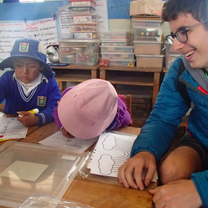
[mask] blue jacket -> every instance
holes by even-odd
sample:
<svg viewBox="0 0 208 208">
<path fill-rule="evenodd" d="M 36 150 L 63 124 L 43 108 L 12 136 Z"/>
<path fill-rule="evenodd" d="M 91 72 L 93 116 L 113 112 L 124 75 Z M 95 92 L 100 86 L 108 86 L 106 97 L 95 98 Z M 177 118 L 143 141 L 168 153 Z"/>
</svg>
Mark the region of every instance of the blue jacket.
<svg viewBox="0 0 208 208">
<path fill-rule="evenodd" d="M 25 95 L 21 86 L 17 84 L 16 80 L 13 77 L 13 71 L 6 71 L 0 78 L 0 103 L 5 99 L 6 101 L 4 109 L 4 113 L 10 114 L 17 115 L 17 111 L 28 111 L 35 108 L 38 108 L 40 113 L 37 115 L 39 119 L 38 127 L 39 126 L 55 121 L 52 115 L 54 109 L 57 105 L 57 101 L 59 101 L 61 97 L 61 93 L 60 93 L 58 85 L 54 77 L 48 77 L 48 82 L 45 80 L 41 83 L 34 89 L 30 92 L 28 96 Z"/>
<path fill-rule="evenodd" d="M 157 163 L 163 155 L 167 152 L 171 145 L 176 129 L 181 122 L 181 118 L 186 114 L 190 107 L 190 103 L 184 100 L 178 89 L 178 75 L 179 67 L 182 61 L 181 57 L 175 60 L 169 69 L 163 81 L 153 109 L 145 124 L 142 128 L 140 134 L 135 141 L 131 153 L 131 157 L 141 151 L 149 151 L 155 156 Z M 189 64 L 184 62 L 186 68 L 180 77 L 180 81 L 186 84 L 187 92 L 195 107 L 192 110 L 189 116 L 187 130 L 191 135 L 197 139 L 208 149 L 208 81 L 202 69 L 192 69 Z M 203 207 L 208 207 L 208 170 L 192 174 L 191 179 L 194 183 L 201 198 Z"/>
</svg>

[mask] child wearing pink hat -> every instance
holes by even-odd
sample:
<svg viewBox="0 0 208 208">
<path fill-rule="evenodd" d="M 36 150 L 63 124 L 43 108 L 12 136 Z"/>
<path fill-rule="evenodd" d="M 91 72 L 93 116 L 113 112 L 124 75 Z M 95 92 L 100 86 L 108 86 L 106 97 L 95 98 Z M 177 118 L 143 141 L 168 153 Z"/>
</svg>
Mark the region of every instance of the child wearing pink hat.
<svg viewBox="0 0 208 208">
<path fill-rule="evenodd" d="M 91 79 L 83 82 L 73 87 L 69 87 L 62 93 L 62 97 L 57 108 L 55 108 L 53 115 L 56 123 L 58 127 L 62 130 L 63 135 L 70 137 L 75 137 L 81 139 L 90 139 L 99 136 L 102 132 L 112 130 L 129 125 L 131 121 L 131 117 L 128 111 L 125 103 L 119 98 L 117 93 L 115 89 L 111 83 L 107 81 L 100 79 Z"/>
</svg>

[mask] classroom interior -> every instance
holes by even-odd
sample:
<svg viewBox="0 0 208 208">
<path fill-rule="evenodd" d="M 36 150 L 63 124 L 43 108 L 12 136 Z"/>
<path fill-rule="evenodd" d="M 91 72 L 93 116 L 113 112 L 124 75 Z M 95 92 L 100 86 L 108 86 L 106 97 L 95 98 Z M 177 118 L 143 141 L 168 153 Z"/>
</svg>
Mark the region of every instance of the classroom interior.
<svg viewBox="0 0 208 208">
<path fill-rule="evenodd" d="M 109 33 L 126 35 L 130 34 L 131 43 L 127 46 L 132 48 L 133 61 L 126 60 L 125 64 L 115 63 L 105 66 L 100 66 L 100 59 L 107 59 L 102 57 L 102 42 L 100 39 L 98 49 L 98 60 L 91 64 L 66 64 L 62 57 L 61 62 L 67 65 L 52 64 L 51 67 L 56 74 L 55 76 L 61 92 L 68 87 L 92 78 L 100 78 L 110 81 L 114 86 L 118 93 L 124 95 L 131 112 L 133 122 L 132 126 L 119 131 L 129 134 L 139 134 L 141 128 L 144 124 L 153 107 L 163 79 L 167 71 L 170 64 L 178 55 L 172 53 L 169 44 L 165 41 L 164 36 L 169 34 L 169 27 L 167 23 L 161 23 L 161 17 L 154 14 L 138 15 L 134 16 L 130 15 L 130 8 L 131 0 L 122 0 L 118 1 L 114 0 L 97 0 L 96 3 L 101 2 L 106 6 L 107 23 L 108 31 L 97 32 L 98 38 Z M 138 191 L 131 189 L 125 189 L 113 178 L 90 175 L 86 169 L 82 162 L 83 167 L 70 178 L 61 178 L 63 173 L 59 172 L 48 178 L 48 181 L 43 179 L 43 183 L 47 183 L 50 180 L 61 181 L 62 187 L 64 183 L 70 185 L 63 188 L 57 189 L 58 193 L 54 192 L 52 197 L 58 197 L 62 196 L 64 200 L 85 204 L 96 208 L 113 207 L 121 208 L 132 207 L 146 207 L 153 208 L 152 197 L 147 190 L 143 191 Z M 38 3 L 18 3 L 17 1 L 3 0 L 0 4 L 0 22 L 30 21 L 48 18 L 54 18 L 54 13 L 57 18 L 57 12 L 59 8 L 69 5 L 70 0 L 48 0 Z M 17 151 L 28 147 L 28 151 L 32 151 L 33 146 L 29 146 L 35 144 L 58 131 L 54 124 L 48 124 L 40 128 L 30 128 L 27 134 L 27 137 L 20 140 L 21 144 L 18 148 L 13 144 L 8 148 L 12 147 Z M 136 32 L 138 28 L 135 29 L 135 19 L 139 21 L 138 24 L 145 25 L 149 23 L 161 31 L 159 39 L 152 42 L 148 40 L 135 39 Z M 185 130 L 186 117 L 185 116 L 176 133 L 171 149 L 175 147 Z M 60 30 L 57 34 L 59 40 L 59 61 L 62 54 L 60 49 L 66 40 L 61 38 Z M 0 205 L 0 207 L 13 207 L 13 202 L 6 201 L 4 205 Z M 140 62 L 139 58 L 143 56 L 150 56 L 149 59 Z M 150 61 L 154 56 L 159 57 L 159 62 Z M 0 112 L 3 112 L 4 102 L 0 106 Z M 43 150 L 38 149 L 36 153 L 41 155 Z M 51 198 L 44 198 L 47 202 L 52 201 Z M 87 156 L 83 155 L 80 160 L 85 160 Z M 31 189 L 25 184 L 24 190 Z M 155 47 L 157 51 L 155 55 L 152 51 Z M 54 158 L 58 159 L 58 152 L 56 152 Z M 75 155 L 65 154 L 68 158 Z M 157 183 L 152 183 L 151 187 L 155 187 Z M 0 69 L 0 76 L 5 72 Z M 88 40 L 85 37 L 84 41 L 85 45 Z M 28 207 L 30 206 L 26 203 L 23 207 Z M 55 183 L 50 186 L 59 186 Z M 38 199 L 29 199 L 33 202 Z M 86 208 L 84 204 L 79 207 Z M 6 144 L 3 141 L 0 145 Z M 60 176 L 60 180 L 55 179 Z M 111 58 L 107 57 L 108 62 Z M 4 184 L 8 181 L 2 181 Z M 34 187 L 39 190 L 38 186 Z M 142 49 L 138 49 L 141 45 Z M 110 50 L 109 54 L 113 54 Z M 65 206 L 69 205 L 65 202 Z M 115 197 L 112 197 L 112 192 Z M 2 151 L 0 146 L 0 152 Z M 43 153 L 43 157 L 46 157 Z"/>
</svg>

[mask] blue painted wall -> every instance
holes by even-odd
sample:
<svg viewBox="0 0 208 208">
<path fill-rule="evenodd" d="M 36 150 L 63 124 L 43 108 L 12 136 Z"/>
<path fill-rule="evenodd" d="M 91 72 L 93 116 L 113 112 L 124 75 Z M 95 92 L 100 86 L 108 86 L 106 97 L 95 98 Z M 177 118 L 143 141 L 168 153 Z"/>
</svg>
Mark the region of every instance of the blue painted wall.
<svg viewBox="0 0 208 208">
<path fill-rule="evenodd" d="M 65 1 L 48 1 L 41 3 L 21 3 L 6 3 L 0 4 L 0 21 L 5 20 L 25 20 L 23 19 L 30 20 L 48 18 L 52 17 L 53 13 L 56 13 L 58 8 L 63 6 L 69 4 L 69 0 Z M 109 19 L 128 19 L 130 18 L 129 14 L 130 4 L 131 0 L 107 0 L 108 5 L 108 9 Z"/>
</svg>

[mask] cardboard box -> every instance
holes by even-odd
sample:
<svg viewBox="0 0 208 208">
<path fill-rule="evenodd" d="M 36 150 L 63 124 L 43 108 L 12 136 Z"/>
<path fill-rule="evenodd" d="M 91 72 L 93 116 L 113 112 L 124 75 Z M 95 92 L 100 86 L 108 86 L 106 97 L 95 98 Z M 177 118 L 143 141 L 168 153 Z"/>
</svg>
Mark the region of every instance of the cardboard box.
<svg viewBox="0 0 208 208">
<path fill-rule="evenodd" d="M 163 61 L 164 55 L 136 55 L 136 65 L 137 67 L 146 68 L 162 68 L 163 65 Z"/>
<path fill-rule="evenodd" d="M 164 2 L 161 0 L 138 0 L 134 1 L 131 1 L 130 8 L 130 16 L 135 16 L 141 14 L 146 14 L 157 15 L 161 16 L 161 13 Z"/>
</svg>

